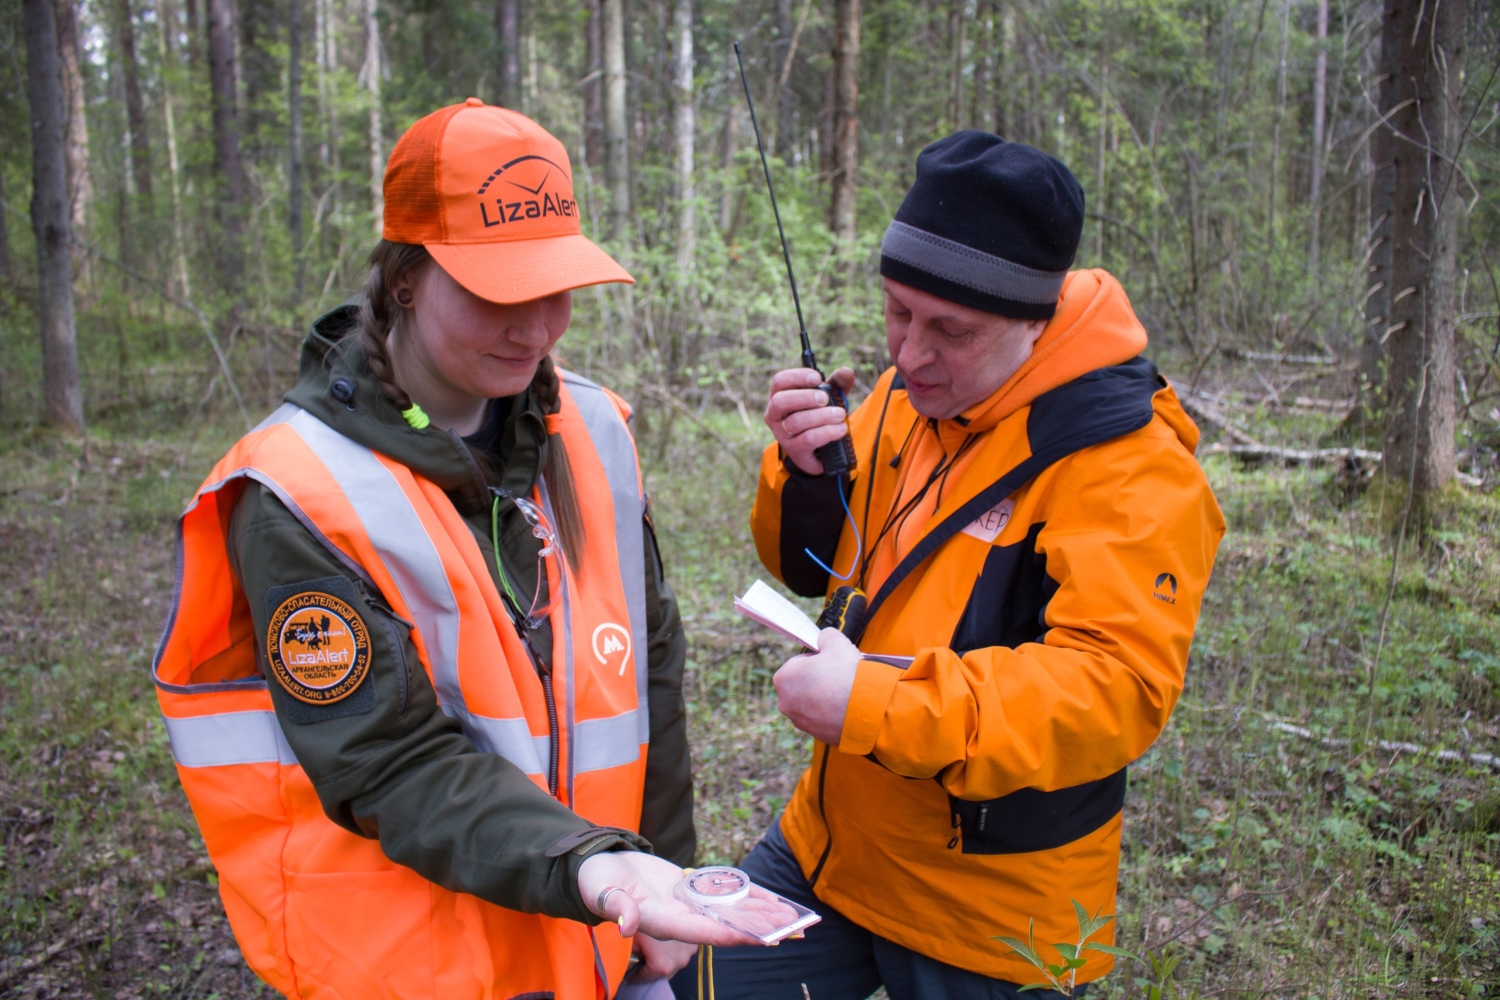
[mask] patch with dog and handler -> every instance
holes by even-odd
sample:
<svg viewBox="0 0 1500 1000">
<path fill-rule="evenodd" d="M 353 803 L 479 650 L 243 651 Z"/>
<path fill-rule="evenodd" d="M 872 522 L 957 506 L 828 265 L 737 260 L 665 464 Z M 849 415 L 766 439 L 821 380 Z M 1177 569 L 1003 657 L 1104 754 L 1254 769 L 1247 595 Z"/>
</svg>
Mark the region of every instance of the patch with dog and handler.
<svg viewBox="0 0 1500 1000">
<path fill-rule="evenodd" d="M 353 694 L 370 670 L 370 636 L 364 620 L 349 603 L 325 591 L 303 590 L 281 601 L 271 615 L 267 628 L 266 648 L 272 672 L 279 684 L 295 699 L 311 705 L 327 705 L 341 701 Z"/>
</svg>

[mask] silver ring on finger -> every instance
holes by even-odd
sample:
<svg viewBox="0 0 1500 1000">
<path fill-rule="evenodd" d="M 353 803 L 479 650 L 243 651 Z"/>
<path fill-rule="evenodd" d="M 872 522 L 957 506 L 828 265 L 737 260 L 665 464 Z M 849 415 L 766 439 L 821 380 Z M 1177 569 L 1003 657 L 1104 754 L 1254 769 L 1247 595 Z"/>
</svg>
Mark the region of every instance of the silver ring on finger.
<svg viewBox="0 0 1500 1000">
<path fill-rule="evenodd" d="M 596 901 L 596 907 L 597 913 L 601 916 L 606 916 L 606 903 L 610 894 L 617 892 L 626 892 L 623 888 L 616 886 L 606 886 L 599 894 Z"/>
</svg>

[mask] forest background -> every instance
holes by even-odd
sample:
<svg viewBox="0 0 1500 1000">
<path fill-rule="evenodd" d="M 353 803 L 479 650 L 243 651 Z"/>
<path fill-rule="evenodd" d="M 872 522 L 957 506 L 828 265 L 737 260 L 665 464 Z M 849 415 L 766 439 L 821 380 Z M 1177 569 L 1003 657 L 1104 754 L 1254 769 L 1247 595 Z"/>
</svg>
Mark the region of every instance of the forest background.
<svg viewBox="0 0 1500 1000">
<path fill-rule="evenodd" d="M 825 366 L 854 365 L 860 397 L 884 365 L 877 247 L 923 145 L 961 126 L 988 129 L 1059 155 L 1084 184 L 1089 210 L 1079 262 L 1120 276 L 1153 340 L 1149 351 L 1206 433 L 1199 451 L 1231 524 L 1204 610 L 1185 695 L 1167 732 L 1133 770 L 1119 908 L 1120 943 L 1171 961 L 1185 993 L 1479 996 L 1500 988 L 1500 580 L 1500 468 L 1500 79 L 1500 9 L 1481 0 L 531 0 L 0 0 L 0 560 L 0 995 L 243 997 L 263 992 L 238 958 L 155 714 L 147 664 L 171 591 L 170 524 L 212 461 L 290 385 L 307 322 L 359 288 L 380 215 L 380 170 L 396 136 L 421 114 L 472 95 L 522 109 L 569 147 L 585 230 L 627 263 L 639 284 L 580 292 L 564 359 L 630 398 L 669 569 L 685 606 L 702 861 L 737 861 L 776 814 L 807 758 L 808 742 L 776 715 L 768 677 L 789 652 L 727 611 L 757 572 L 745 524 L 758 450 L 768 438 L 756 417 L 768 373 L 795 361 L 795 321 L 730 43 L 742 41 L 815 343 Z M 1132 996 L 1160 977 L 1145 963 L 1124 963 L 1102 994 Z"/>
</svg>

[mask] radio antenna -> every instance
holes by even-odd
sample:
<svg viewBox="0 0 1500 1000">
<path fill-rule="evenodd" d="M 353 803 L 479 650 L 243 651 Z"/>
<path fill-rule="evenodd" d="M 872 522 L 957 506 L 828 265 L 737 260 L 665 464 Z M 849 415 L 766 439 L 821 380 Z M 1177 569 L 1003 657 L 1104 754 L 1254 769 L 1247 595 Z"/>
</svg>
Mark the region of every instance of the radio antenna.
<svg viewBox="0 0 1500 1000">
<path fill-rule="evenodd" d="M 739 43 L 735 41 L 733 45 L 756 139 L 780 240 L 786 269 L 797 314 L 802 353 L 802 363 L 804 367 L 817 370 L 816 360 L 807 332 L 792 264 L 765 151 L 750 89 L 746 75 Z"/>
</svg>

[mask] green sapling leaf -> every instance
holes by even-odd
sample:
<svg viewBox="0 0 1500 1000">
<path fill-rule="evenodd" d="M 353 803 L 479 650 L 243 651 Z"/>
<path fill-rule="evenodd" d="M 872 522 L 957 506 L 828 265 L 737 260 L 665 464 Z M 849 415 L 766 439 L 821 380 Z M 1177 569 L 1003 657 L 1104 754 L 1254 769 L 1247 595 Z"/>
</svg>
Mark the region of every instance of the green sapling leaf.
<svg viewBox="0 0 1500 1000">
<path fill-rule="evenodd" d="M 997 940 L 1004 944 L 1017 954 L 1024 958 L 1039 969 L 1045 969 L 1044 965 L 1037 954 L 1026 943 L 1014 938 L 1006 936 L 996 936 L 991 939 Z"/>
</svg>

